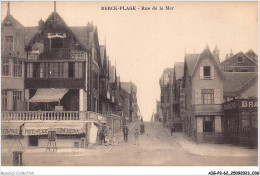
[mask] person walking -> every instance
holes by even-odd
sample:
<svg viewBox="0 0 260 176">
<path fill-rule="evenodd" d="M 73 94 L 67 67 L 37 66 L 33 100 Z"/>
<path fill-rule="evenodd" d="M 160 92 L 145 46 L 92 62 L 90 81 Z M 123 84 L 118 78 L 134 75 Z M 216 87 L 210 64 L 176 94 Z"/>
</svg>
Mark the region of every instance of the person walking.
<svg viewBox="0 0 260 176">
<path fill-rule="evenodd" d="M 137 128 L 134 133 L 135 139 L 135 144 L 133 145 L 139 145 L 139 130 Z"/>
<path fill-rule="evenodd" d="M 102 129 L 99 133 L 99 145 L 102 145 L 104 141 L 104 133 Z"/>
<path fill-rule="evenodd" d="M 124 142 L 127 142 L 128 140 L 128 132 L 129 130 L 125 124 L 122 131 L 123 131 L 124 138 Z"/>
<path fill-rule="evenodd" d="M 140 132 L 142 136 L 143 134 L 144 132 L 145 134 L 145 128 L 144 130 L 145 125 L 142 123 L 140 126 Z"/>
</svg>

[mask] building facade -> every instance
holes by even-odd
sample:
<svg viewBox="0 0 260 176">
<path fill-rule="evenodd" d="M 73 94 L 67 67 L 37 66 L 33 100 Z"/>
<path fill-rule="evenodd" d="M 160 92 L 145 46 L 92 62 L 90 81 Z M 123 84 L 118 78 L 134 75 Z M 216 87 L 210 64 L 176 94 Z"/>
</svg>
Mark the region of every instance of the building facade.
<svg viewBox="0 0 260 176">
<path fill-rule="evenodd" d="M 187 119 L 188 119 L 187 132 L 192 138 L 195 142 L 202 142 L 223 143 L 223 113 L 222 109 L 223 97 L 223 74 L 220 65 L 217 48 L 212 54 L 208 46 L 199 54 L 186 54 L 185 58 L 184 69 L 184 77 L 185 99 L 185 108 Z"/>
<path fill-rule="evenodd" d="M 24 147 L 46 147 L 49 141 L 49 131 L 55 131 L 57 139 L 57 147 L 86 147 L 97 142 L 97 135 L 100 130 L 109 130 L 110 127 L 115 133 L 122 128 L 123 120 L 124 119 L 122 113 L 125 99 L 125 95 L 121 93 L 120 76 L 117 80 L 116 68 L 110 64 L 105 47 L 100 46 L 98 37 L 97 28 L 92 22 L 84 27 L 69 27 L 56 11 L 56 3 L 54 3 L 54 10 L 49 16 L 45 22 L 40 19 L 38 27 L 24 27 L 16 20 L 11 16 L 9 6 L 7 15 L 2 24 L 2 93 L 1 131 L 2 139 L 2 147 L 11 147 L 15 139 L 20 139 Z"/>
</svg>

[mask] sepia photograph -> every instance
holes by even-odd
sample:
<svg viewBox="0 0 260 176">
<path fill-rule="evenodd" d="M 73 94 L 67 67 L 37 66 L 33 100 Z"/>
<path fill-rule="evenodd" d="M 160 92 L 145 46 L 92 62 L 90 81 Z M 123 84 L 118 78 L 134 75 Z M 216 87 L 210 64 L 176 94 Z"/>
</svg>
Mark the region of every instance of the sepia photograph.
<svg viewBox="0 0 260 176">
<path fill-rule="evenodd" d="M 173 176 L 180 166 L 184 166 L 178 173 L 188 174 L 190 166 L 202 167 L 217 166 L 222 167 L 199 172 L 208 175 L 259 175 L 258 160 L 258 1 L 252 1 L 141 1 L 1 1 L 1 165 L 3 169 L 0 175 L 37 175 L 45 172 L 33 172 L 33 167 L 44 166 L 64 166 L 56 170 L 63 170 L 59 174 L 66 175 L 66 165 L 77 169 L 81 166 L 112 166 L 102 174 L 110 174 L 109 169 L 120 166 L 130 166 L 134 169 L 140 166 L 153 169 L 157 166 L 170 166 Z M 27 168 L 26 171 L 10 171 L 18 168 Z M 239 166 L 230 171 L 227 166 Z M 89 174 L 85 171 L 73 174 Z M 122 174 L 132 174 L 126 171 Z"/>
</svg>

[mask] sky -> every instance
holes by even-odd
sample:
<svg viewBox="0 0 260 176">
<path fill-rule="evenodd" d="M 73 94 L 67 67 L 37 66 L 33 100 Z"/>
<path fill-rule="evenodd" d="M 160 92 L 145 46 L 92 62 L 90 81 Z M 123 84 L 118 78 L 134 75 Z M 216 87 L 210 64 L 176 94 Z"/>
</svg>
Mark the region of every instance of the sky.
<svg viewBox="0 0 260 176">
<path fill-rule="evenodd" d="M 57 1 L 56 6 L 57 11 L 69 26 L 83 26 L 92 21 L 98 28 L 99 41 L 101 45 L 106 43 L 108 55 L 113 65 L 116 63 L 117 72 L 120 76 L 121 81 L 131 81 L 136 84 L 138 104 L 144 120 L 148 121 L 156 110 L 156 100 L 160 100 L 160 91 L 159 80 L 165 68 L 173 68 L 175 62 L 184 62 L 184 58 L 185 54 L 196 53 L 200 53 L 208 44 L 212 52 L 217 44 L 220 51 L 220 60 L 224 60 L 225 56 L 232 50 L 234 54 L 241 51 L 245 52 L 252 48 L 258 54 L 258 25 L 257 2 L 65 2 Z M 53 2 L 12 2 L 10 4 L 10 12 L 19 22 L 25 26 L 37 26 L 40 19 L 45 21 L 54 9 Z M 137 10 L 100 10 L 106 6 L 124 6 L 125 8 L 131 6 L 136 6 Z M 5 17 L 8 3 L 1 1 L 1 21 Z M 152 8 L 149 10 L 141 10 L 142 6 Z M 174 7 L 173 10 L 165 10 L 166 6 Z M 157 10 L 152 10 L 153 7 L 157 7 Z M 165 9 L 159 10 L 160 6 Z"/>
</svg>

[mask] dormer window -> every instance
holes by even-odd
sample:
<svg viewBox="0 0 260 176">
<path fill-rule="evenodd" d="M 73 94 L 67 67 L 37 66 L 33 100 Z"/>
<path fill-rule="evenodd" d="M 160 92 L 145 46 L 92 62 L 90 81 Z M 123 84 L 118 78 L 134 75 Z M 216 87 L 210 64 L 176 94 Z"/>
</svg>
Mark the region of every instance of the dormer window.
<svg viewBox="0 0 260 176">
<path fill-rule="evenodd" d="M 200 68 L 200 79 L 214 79 L 214 66 L 203 66 L 201 67 Z"/>
<path fill-rule="evenodd" d="M 206 77 L 210 78 L 211 74 L 210 76 L 210 66 L 204 66 L 203 69 L 204 78 L 208 78 Z"/>
<path fill-rule="evenodd" d="M 66 38 L 66 34 L 64 33 L 48 33 L 48 37 L 50 40 L 50 49 L 63 48 L 64 48 L 64 38 Z"/>
<path fill-rule="evenodd" d="M 242 63 L 243 61 L 242 57 L 238 57 L 237 59 L 238 63 Z"/>
</svg>

